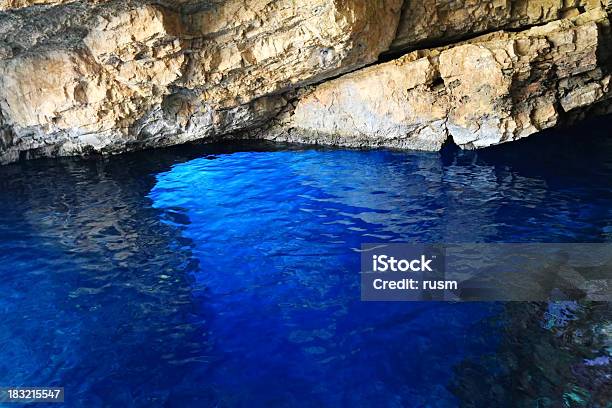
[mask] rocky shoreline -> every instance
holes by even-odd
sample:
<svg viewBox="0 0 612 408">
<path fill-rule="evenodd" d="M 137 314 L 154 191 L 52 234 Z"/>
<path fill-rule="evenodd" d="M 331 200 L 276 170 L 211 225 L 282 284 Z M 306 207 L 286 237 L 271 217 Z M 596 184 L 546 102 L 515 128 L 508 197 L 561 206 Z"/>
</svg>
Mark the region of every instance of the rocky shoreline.
<svg viewBox="0 0 612 408">
<path fill-rule="evenodd" d="M 450 140 L 465 149 L 479 148 L 520 139 L 545 129 L 612 110 L 610 80 L 612 70 L 610 14 L 612 6 L 607 0 L 504 0 L 446 2 L 401 0 L 318 0 L 303 3 L 286 0 L 130 1 L 0 0 L 0 164 L 29 158 L 114 153 L 195 141 L 242 137 L 330 145 L 437 150 Z"/>
</svg>

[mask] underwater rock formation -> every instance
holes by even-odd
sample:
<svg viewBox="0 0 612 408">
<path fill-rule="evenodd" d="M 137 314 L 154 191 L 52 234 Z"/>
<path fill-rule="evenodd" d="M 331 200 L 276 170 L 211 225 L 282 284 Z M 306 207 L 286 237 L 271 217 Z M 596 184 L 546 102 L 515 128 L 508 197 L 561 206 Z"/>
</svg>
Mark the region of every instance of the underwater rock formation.
<svg viewBox="0 0 612 408">
<path fill-rule="evenodd" d="M 36 157 L 109 153 L 228 137 L 250 137 L 353 146 L 383 146 L 435 150 L 451 138 L 463 148 L 478 148 L 521 138 L 587 112 L 608 112 L 610 57 L 607 51 L 611 38 L 606 0 L 498 0 L 457 2 L 398 0 L 316 0 L 308 3 L 285 0 L 127 0 L 0 0 L 0 57 L 0 164 Z"/>
</svg>

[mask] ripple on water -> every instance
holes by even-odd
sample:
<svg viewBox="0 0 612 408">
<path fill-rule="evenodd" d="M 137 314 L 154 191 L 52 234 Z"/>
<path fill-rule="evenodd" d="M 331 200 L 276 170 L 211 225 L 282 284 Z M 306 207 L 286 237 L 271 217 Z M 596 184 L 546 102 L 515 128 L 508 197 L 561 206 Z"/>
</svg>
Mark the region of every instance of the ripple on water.
<svg viewBox="0 0 612 408">
<path fill-rule="evenodd" d="M 589 141 L 579 147 L 563 142 L 572 136 L 555 133 L 511 146 L 477 152 L 416 153 L 384 151 L 317 150 L 262 144 L 195 146 L 95 160 L 39 161 L 0 167 L 0 385 L 64 385 L 71 406 L 186 406 L 235 405 L 276 406 L 417 406 L 436 400 L 439 406 L 457 406 L 458 400 L 486 396 L 485 383 L 475 391 L 469 386 L 472 372 L 500 375 L 481 361 L 487 356 L 500 364 L 505 361 L 496 350 L 515 352 L 558 337 L 548 309 L 536 310 L 543 317 L 527 327 L 515 324 L 514 316 L 531 312 L 527 305 L 509 308 L 500 304 L 456 304 L 360 303 L 358 284 L 360 243 L 398 241 L 441 242 L 601 242 L 610 240 L 612 220 L 612 140 L 592 128 Z M 598 369 L 605 356 L 562 356 Z"/>
</svg>

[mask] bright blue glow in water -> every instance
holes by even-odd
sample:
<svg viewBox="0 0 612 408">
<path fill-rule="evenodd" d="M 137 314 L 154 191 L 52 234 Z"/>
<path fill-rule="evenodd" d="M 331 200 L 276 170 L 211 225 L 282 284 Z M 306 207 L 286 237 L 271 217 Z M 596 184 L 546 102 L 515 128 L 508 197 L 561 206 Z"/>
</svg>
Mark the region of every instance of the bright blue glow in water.
<svg viewBox="0 0 612 408">
<path fill-rule="evenodd" d="M 457 365 L 495 351 L 504 338 L 501 304 L 453 304 L 363 303 L 359 301 L 359 254 L 354 250 L 365 242 L 600 242 L 612 239 L 612 141 L 598 124 L 577 146 L 571 134 L 554 133 L 512 146 L 481 152 L 420 153 L 381 151 L 320 150 L 254 145 L 188 147 L 98 160 L 41 161 L 0 167 L 0 386 L 65 386 L 68 406 L 425 406 L 455 406 L 460 402 L 449 387 Z"/>
</svg>

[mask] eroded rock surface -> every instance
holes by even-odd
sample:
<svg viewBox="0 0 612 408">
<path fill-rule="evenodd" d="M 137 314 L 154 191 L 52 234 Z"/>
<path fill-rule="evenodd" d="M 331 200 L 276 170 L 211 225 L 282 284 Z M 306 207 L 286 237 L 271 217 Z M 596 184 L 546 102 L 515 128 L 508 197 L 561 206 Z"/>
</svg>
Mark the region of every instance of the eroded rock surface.
<svg viewBox="0 0 612 408">
<path fill-rule="evenodd" d="M 174 1 L 170 2 L 126 1 L 23 2 L 4 2 L 3 8 L 36 5 L 0 14 L 0 94 L 1 124 L 0 162 L 10 162 L 22 157 L 76 154 L 98 151 L 111 153 L 136 148 L 177 143 L 204 138 L 216 138 L 228 133 L 260 125 L 275 115 L 285 103 L 282 92 L 355 69 L 375 61 L 393 40 L 402 4 L 401 0 L 382 0 L 374 2 L 321 0 L 305 3 L 288 0 L 231 0 L 227 1 Z"/>
<path fill-rule="evenodd" d="M 464 0 L 452 1 L 440 0 L 422 1 L 406 0 L 397 34 L 391 49 L 400 49 L 414 48 L 451 41 L 495 30 L 528 28 L 535 25 L 539 25 L 560 19 L 574 17 L 585 11 L 605 7 L 607 0 Z"/>
<path fill-rule="evenodd" d="M 451 137 L 464 148 L 475 148 L 517 139 L 559 123 L 571 115 L 573 119 L 608 110 L 610 37 L 606 0 L 473 0 L 449 1 L 379 0 L 316 0 L 309 2 L 275 0 L 0 0 L 0 163 L 43 156 L 122 152 L 134 149 L 246 135 L 272 139 L 359 146 L 386 146 L 435 150 Z M 394 60 L 378 64 L 381 55 Z M 470 40 L 476 33 L 493 32 Z"/>
<path fill-rule="evenodd" d="M 73 0 L 0 0 L 0 10 L 14 9 L 36 5 L 51 5 L 60 4 L 68 2 Z"/>
<path fill-rule="evenodd" d="M 194 51 L 190 56 L 183 82 L 186 88 L 201 90 L 203 99 L 223 107 L 234 106 L 264 95 L 283 91 L 350 71 L 376 61 L 379 54 L 388 49 L 394 37 L 399 18 L 402 2 L 397 0 L 359 1 L 355 0 L 345 1 L 318 0 L 303 2 L 288 0 L 265 1 L 259 0 L 228 1 L 218 7 L 186 14 L 184 19 L 193 39 L 190 46 Z"/>
<path fill-rule="evenodd" d="M 611 96 L 607 49 L 610 45 L 608 16 L 603 9 L 595 9 L 572 19 L 564 19 L 517 33 L 498 32 L 450 47 L 414 52 L 396 60 L 368 68 L 319 85 L 299 99 L 295 107 L 269 135 L 271 139 L 353 146 L 384 146 L 436 150 L 450 137 L 462 148 L 478 148 L 519 139 L 556 125 L 565 114 L 607 99 Z"/>
</svg>

